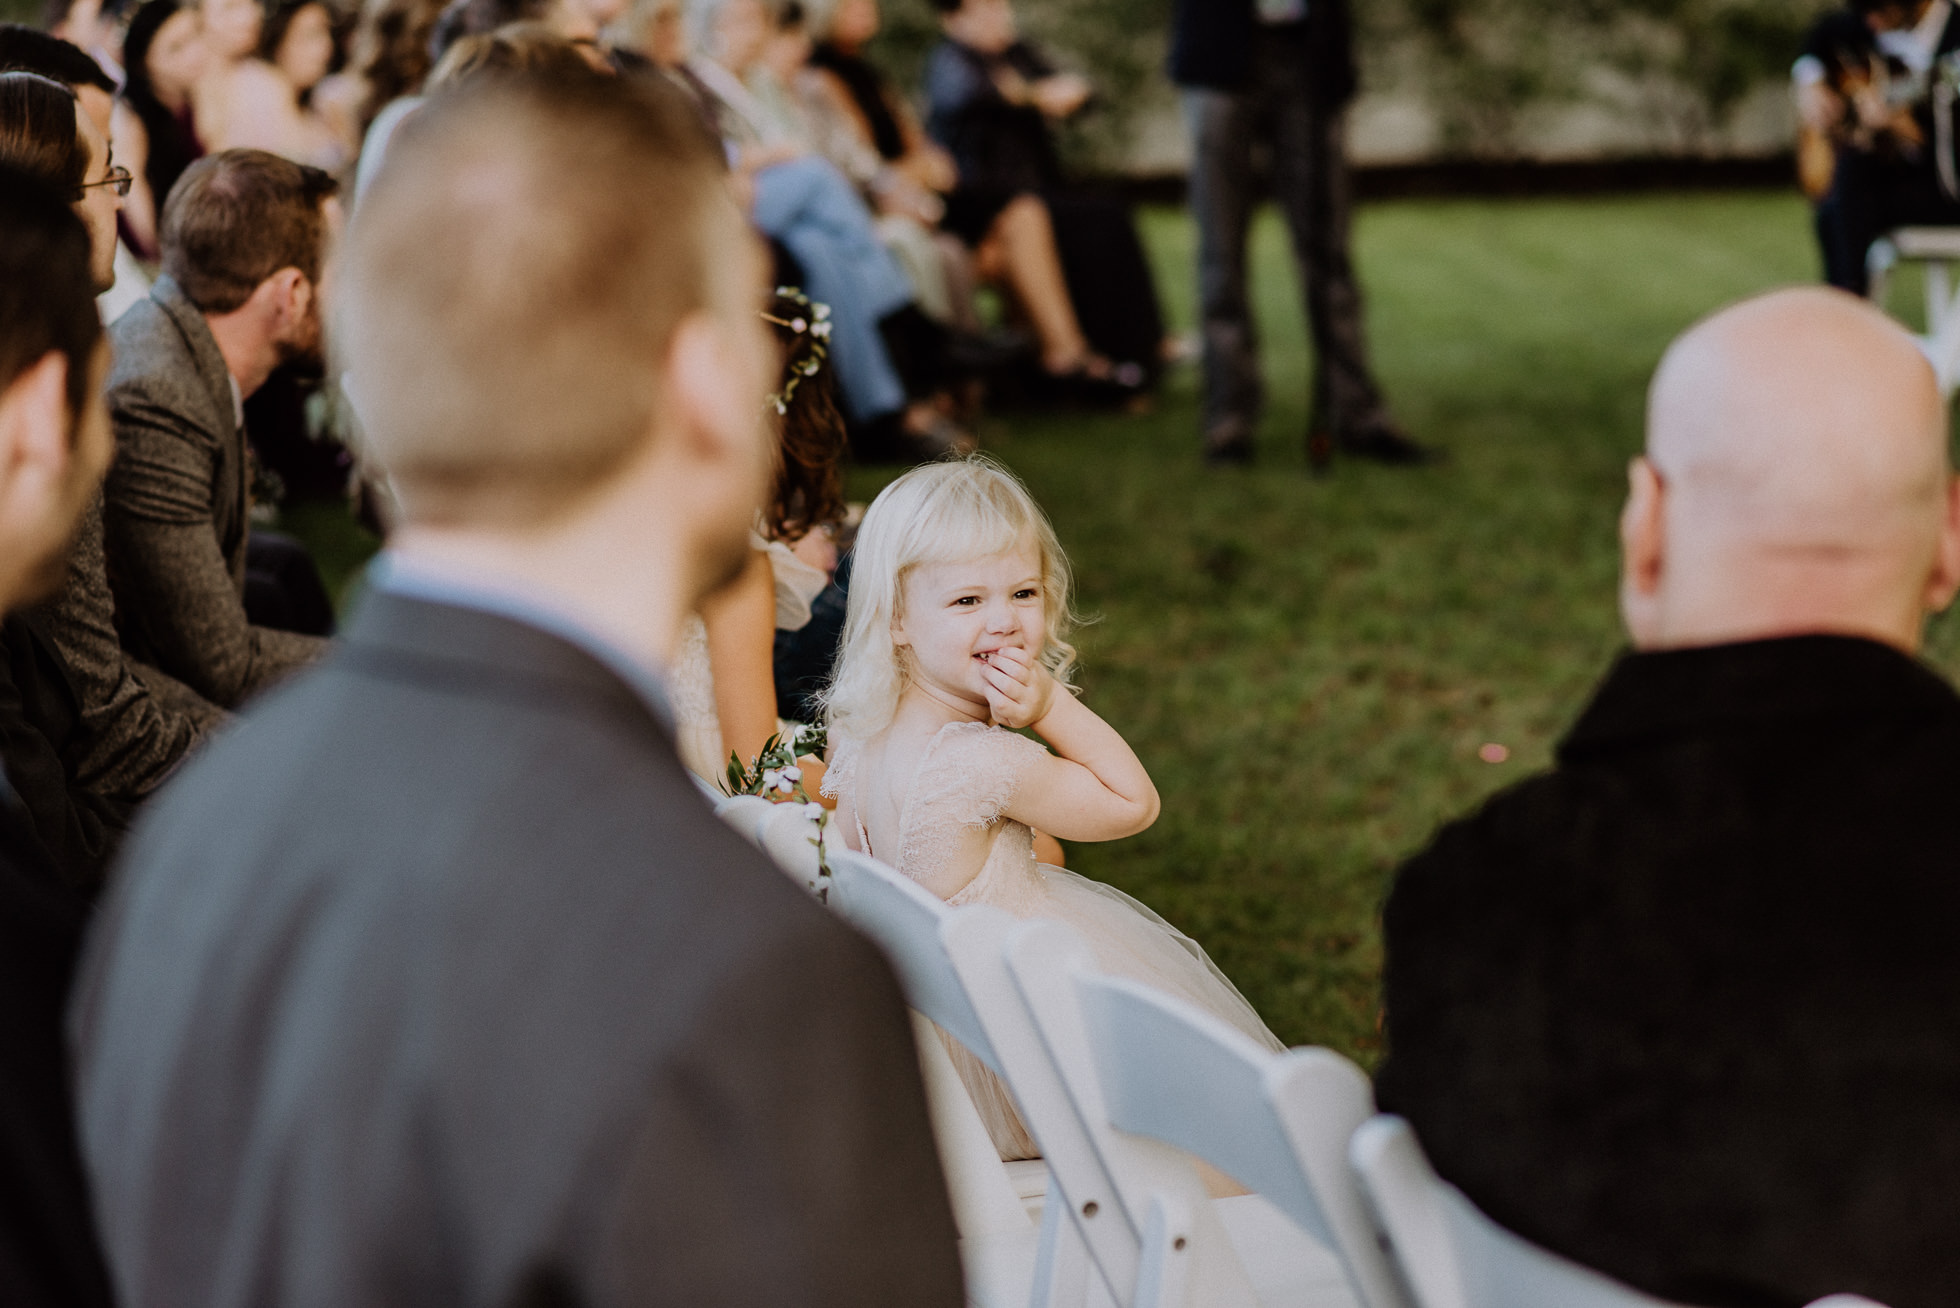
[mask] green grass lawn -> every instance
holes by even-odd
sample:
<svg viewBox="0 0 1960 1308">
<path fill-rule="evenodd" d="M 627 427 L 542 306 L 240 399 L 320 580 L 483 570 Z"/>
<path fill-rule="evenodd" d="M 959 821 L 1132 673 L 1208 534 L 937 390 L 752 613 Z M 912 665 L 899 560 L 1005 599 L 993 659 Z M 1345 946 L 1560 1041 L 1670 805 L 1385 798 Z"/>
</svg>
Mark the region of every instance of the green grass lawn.
<svg viewBox="0 0 1960 1308">
<path fill-rule="evenodd" d="M 1615 521 L 1627 458 L 1639 448 L 1645 380 L 1671 336 L 1715 306 L 1762 288 L 1815 276 L 1806 210 L 1790 196 L 1746 194 L 1514 202 L 1404 201 L 1363 210 L 1356 234 L 1379 373 L 1411 432 L 1450 451 L 1449 466 L 1408 472 L 1344 464 L 1323 480 L 1306 475 L 1303 446 L 1309 366 L 1298 296 L 1280 227 L 1269 217 L 1258 227 L 1255 272 L 1272 402 L 1255 469 L 1206 471 L 1197 458 L 1196 369 L 1174 375 L 1152 416 L 995 419 L 982 428 L 984 444 L 1022 475 L 1049 510 L 1077 568 L 1080 606 L 1097 619 L 1080 634 L 1086 700 L 1129 737 L 1158 781 L 1165 808 L 1153 830 L 1121 843 L 1071 848 L 1073 867 L 1135 894 L 1202 941 L 1286 1041 L 1326 1044 L 1373 1064 L 1380 961 L 1378 910 L 1394 868 L 1443 821 L 1539 767 L 1621 642 L 1615 610 Z M 1172 322 L 1192 326 L 1193 232 L 1178 213 L 1149 212 L 1145 229 Z M 328 547 L 337 580 L 367 546 L 318 513 L 295 527 Z M 1942 621 L 1934 630 L 1934 658 L 1960 669 L 1960 622 Z M 893 473 L 861 470 L 850 478 L 853 497 L 869 498 Z M 1480 762 L 1484 743 L 1507 746 L 1509 762 Z M 1901 277 L 1895 302 L 1908 308 L 1915 288 Z"/>
</svg>

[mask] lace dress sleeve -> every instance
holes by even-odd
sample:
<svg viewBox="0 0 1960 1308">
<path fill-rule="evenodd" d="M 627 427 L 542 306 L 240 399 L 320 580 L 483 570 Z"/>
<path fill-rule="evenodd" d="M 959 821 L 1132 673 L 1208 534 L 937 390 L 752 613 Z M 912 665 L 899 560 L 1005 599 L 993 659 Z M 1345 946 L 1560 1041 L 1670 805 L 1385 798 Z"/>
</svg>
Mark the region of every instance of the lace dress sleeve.
<svg viewBox="0 0 1960 1308">
<path fill-rule="evenodd" d="M 912 803 L 919 816 L 929 815 L 964 826 L 983 827 L 995 822 L 1012 799 L 1020 779 L 1030 766 L 1049 756 L 1046 747 L 1035 741 L 998 727 L 975 723 L 948 726 L 934 743 L 933 752 L 921 774 Z"/>
<path fill-rule="evenodd" d="M 824 796 L 839 800 L 844 798 L 853 784 L 856 751 L 850 743 L 840 742 L 834 748 L 819 789 Z"/>
</svg>

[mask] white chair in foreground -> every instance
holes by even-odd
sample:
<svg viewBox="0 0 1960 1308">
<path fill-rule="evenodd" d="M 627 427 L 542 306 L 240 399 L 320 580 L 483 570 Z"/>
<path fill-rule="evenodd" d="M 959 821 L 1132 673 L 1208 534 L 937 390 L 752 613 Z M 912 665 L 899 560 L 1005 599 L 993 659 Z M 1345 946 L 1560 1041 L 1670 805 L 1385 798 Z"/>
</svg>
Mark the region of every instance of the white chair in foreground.
<svg viewBox="0 0 1960 1308">
<path fill-rule="evenodd" d="M 1950 269 L 1960 262 L 1960 227 L 1901 227 L 1874 241 L 1867 254 L 1869 296 L 1875 303 L 1884 304 L 1891 271 L 1901 260 L 1925 263 L 1926 331 L 1919 339 L 1922 348 L 1933 366 L 1943 395 L 1951 396 L 1960 383 L 1960 295 L 1955 295 Z"/>
<path fill-rule="evenodd" d="M 1371 1083 L 1355 1064 L 1326 1048 L 1297 1048 L 1275 1055 L 1219 1020 L 1174 997 L 1122 977 L 1082 976 L 1076 982 L 1111 1123 L 1119 1129 L 1159 1140 L 1184 1150 L 1250 1187 L 1338 1257 L 1338 1265 L 1361 1308 L 1408 1308 L 1347 1160 L 1349 1140 L 1374 1111 Z M 1240 1250 L 1250 1270 L 1258 1267 L 1257 1251 Z M 1317 1297 L 1309 1285 L 1296 1301 Z"/>
<path fill-rule="evenodd" d="M 1014 1061 L 1026 1064 L 1034 1041 L 1000 963 L 1004 941 L 1016 922 L 1004 912 L 984 905 L 955 910 L 888 867 L 848 850 L 831 852 L 830 907 L 885 950 L 914 1011 L 945 1029 L 1012 1086 L 1040 1140 L 1037 1122 L 1062 1112 L 1058 1089 L 1017 1081 L 1001 1047 L 1015 1049 Z M 1093 1276 L 1079 1230 L 1091 1226 L 1102 1237 L 1094 1216 L 1109 1200 L 1106 1193 L 1084 1197 L 1050 1195 L 1037 1233 L 1011 1174 L 1000 1158 L 936 1032 L 921 1023 L 918 1032 L 922 1068 L 960 1236 L 969 1303 L 988 1308 L 1073 1308 L 1114 1304 L 1100 1278 Z"/>
<path fill-rule="evenodd" d="M 1648 1295 L 1538 1247 L 1498 1225 L 1434 1172 L 1407 1121 L 1385 1114 L 1365 1122 L 1353 1137 L 1349 1156 L 1415 1308 L 1682 1308 Z M 1879 1308 L 1866 1299 L 1836 1294 L 1813 1303 L 1809 1308 Z"/>
<path fill-rule="evenodd" d="M 1085 989 L 1108 979 L 1098 971 L 1086 943 L 1071 929 L 1053 921 L 1033 920 L 1018 925 L 1007 941 L 1007 968 L 1041 1038 L 1046 1073 L 1060 1083 L 1071 1116 L 1049 1131 L 1077 1151 L 1092 1153 L 1099 1168 L 1089 1177 L 1111 1193 L 1117 1211 L 1092 1249 L 1119 1302 L 1139 1308 L 1256 1308 L 1286 1304 L 1350 1308 L 1355 1302 L 1336 1254 L 1291 1223 L 1270 1200 L 1256 1193 L 1213 1201 L 1189 1153 L 1149 1135 L 1118 1129 L 1104 1088 L 1094 1034 L 1082 999 Z M 1066 1193 L 1078 1181 L 1073 1160 L 1052 1147 L 1032 1122 L 1049 1154 L 1054 1188 Z"/>
</svg>

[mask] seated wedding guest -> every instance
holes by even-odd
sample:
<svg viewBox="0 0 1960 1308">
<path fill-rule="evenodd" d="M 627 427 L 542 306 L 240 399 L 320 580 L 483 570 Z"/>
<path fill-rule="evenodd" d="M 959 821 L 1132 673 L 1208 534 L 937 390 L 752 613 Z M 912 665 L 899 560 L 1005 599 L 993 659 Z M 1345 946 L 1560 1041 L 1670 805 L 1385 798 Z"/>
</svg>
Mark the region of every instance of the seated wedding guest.
<svg viewBox="0 0 1960 1308">
<path fill-rule="evenodd" d="M 1145 387 L 1162 357 L 1164 330 L 1152 279 L 1129 209 L 1123 203 L 1067 186 L 1050 127 L 1083 111 L 1092 89 L 1082 76 L 1061 71 L 1020 36 L 1010 0 L 934 0 L 945 39 L 931 53 L 925 75 L 929 132 L 957 164 L 958 185 L 949 198 L 946 226 L 973 246 L 981 273 L 1010 287 L 1041 346 L 1043 369 L 1063 393 L 1121 400 Z"/>
<path fill-rule="evenodd" d="M 1840 292 L 1806 289 L 1774 293 L 1723 311 L 1679 338 L 1660 365 L 1649 400 L 1647 455 L 1634 461 L 1622 524 L 1622 609 L 1632 643 L 1558 750 L 1556 766 L 1448 827 L 1401 871 L 1385 910 L 1387 1057 L 1377 1080 L 1381 1105 L 1410 1119 L 1441 1175 L 1517 1234 L 1671 1302 L 1795 1305 L 1842 1291 L 1903 1308 L 1949 1304 L 1960 1273 L 1952 1216 L 1960 1203 L 1959 882 L 1950 814 L 1960 783 L 1960 695 L 1917 657 L 1925 616 L 1946 606 L 1960 583 L 1960 493 L 1948 462 L 1946 406 L 1913 338 L 1871 306 Z"/>
<path fill-rule="evenodd" d="M 133 804 L 148 794 L 222 714 L 178 683 L 130 660 L 120 646 L 104 556 L 100 494 L 92 496 L 70 552 L 68 578 L 54 599 L 31 612 L 37 637 L 53 645 L 45 660 L 59 665 L 61 682 L 73 693 L 73 711 L 55 735 L 72 786 L 118 804 Z M 33 74 L 0 74 L 0 161 L 24 170 L 63 194 L 75 195 L 74 207 L 91 236 L 91 258 L 98 287 L 113 265 L 117 180 L 105 143 L 68 89 Z"/>
<path fill-rule="evenodd" d="M 267 10 L 253 57 L 240 62 L 232 75 L 227 129 L 215 149 L 254 148 L 335 174 L 352 160 L 356 147 L 356 108 L 347 92 L 355 85 L 347 79 L 329 77 L 337 52 L 331 11 L 323 0 L 283 0 Z"/>
<path fill-rule="evenodd" d="M 876 0 L 846 0 L 833 6 L 818 5 L 810 16 L 812 45 L 795 87 L 817 149 L 860 185 L 879 214 L 881 233 L 906 265 L 924 311 L 967 332 L 979 331 L 981 325 L 975 309 L 972 260 L 962 240 L 938 228 L 945 215 L 944 194 L 952 190 L 958 179 L 951 157 L 926 135 L 909 106 L 861 50 L 879 32 L 881 17 Z"/>
<path fill-rule="evenodd" d="M 114 155 L 116 139 L 116 86 L 95 60 L 73 44 L 20 24 L 0 24 L 0 71 L 28 71 L 60 83 L 73 92 L 80 107 Z M 97 297 L 104 322 L 112 322 L 148 292 L 149 280 L 128 248 L 118 239 L 113 243 L 112 283 Z M 137 177 L 102 190 L 112 190 L 121 210 L 114 219 L 120 229 L 122 216 L 136 200 Z M 106 215 L 110 197 L 90 194 L 96 208 Z"/>
<path fill-rule="evenodd" d="M 106 1308 L 111 1299 L 74 1135 L 63 1008 L 82 937 L 85 905 L 57 870 L 20 804 L 0 802 L 0 1300 L 13 1308 Z M 0 609 L 15 610 L 60 584 L 66 545 L 106 466 L 111 444 L 99 392 L 106 359 L 93 298 L 90 236 L 69 209 L 67 195 L 0 164 L 0 506 Z M 9 799 L 33 800 L 20 769 L 23 732 L 15 697 L 0 690 L 0 757 L 6 765 Z M 10 661 L 0 661 L 0 681 L 11 671 Z"/>
<path fill-rule="evenodd" d="M 837 559 L 830 532 L 845 516 L 840 470 L 847 438 L 829 389 L 829 310 L 792 288 L 779 288 L 763 314 L 781 347 L 784 360 L 777 388 L 766 402 L 776 435 L 773 483 L 751 537 L 747 564 L 735 579 L 708 598 L 685 620 L 668 685 L 672 696 L 678 753 L 690 770 L 712 785 L 725 780 L 731 754 L 745 766 L 753 763 L 770 737 L 819 718 L 793 714 L 781 693 L 784 650 L 791 649 L 793 663 L 819 683 L 827 681 L 841 627 L 843 593 L 830 595 Z M 836 610 L 837 622 L 812 629 L 819 601 Z M 822 765 L 816 762 L 805 789 L 815 795 Z"/>
<path fill-rule="evenodd" d="M 51 35 L 83 50 L 109 75 L 113 83 L 120 86 L 126 76 L 120 60 L 122 9 L 120 0 L 108 9 L 98 0 L 49 0 L 42 12 L 42 27 Z"/>
<path fill-rule="evenodd" d="M 243 405 L 277 366 L 321 357 L 321 271 L 338 211 L 331 176 L 262 151 L 238 150 L 206 157 L 188 168 L 163 211 L 163 271 L 149 299 L 116 324 L 108 398 L 117 436 L 117 456 L 104 491 L 107 554 L 122 638 L 127 649 L 214 703 L 229 709 L 324 651 L 321 638 L 254 624 L 245 607 L 245 580 L 252 533 Z"/>
<path fill-rule="evenodd" d="M 358 123 L 361 143 L 354 187 L 356 202 L 369 185 L 395 127 L 419 101 L 423 85 L 434 63 L 430 39 L 444 7 L 440 0 L 369 0 L 362 6 L 354 37 L 350 62 L 363 90 Z"/>
<path fill-rule="evenodd" d="M 834 333 L 832 347 L 838 394 L 856 452 L 865 458 L 910 460 L 928 458 L 972 445 L 934 394 L 938 384 L 944 332 L 918 311 L 910 281 L 878 237 L 875 220 L 855 186 L 753 93 L 746 79 L 759 69 L 775 28 L 762 0 L 694 0 L 690 12 L 692 54 L 684 65 L 687 83 L 710 101 L 706 109 L 726 143 L 738 176 L 752 188 L 751 221 L 794 259 L 802 284 L 814 298 L 832 306 Z"/>
<path fill-rule="evenodd" d="M 157 229 L 160 210 L 182 172 L 206 151 L 196 132 L 192 109 L 192 92 L 206 71 L 208 56 L 200 10 L 173 0 L 146 0 L 133 16 L 123 45 L 128 77 L 118 106 L 116 137 L 127 165 L 141 180 L 125 207 L 124 222 L 139 253 L 147 259 L 158 259 Z"/>
<path fill-rule="evenodd" d="M 720 162 L 677 90 L 649 78 L 529 82 L 503 76 L 434 97 L 407 127 L 349 230 L 335 328 L 369 440 L 395 479 L 405 515 L 344 645 L 193 762 L 141 829 L 98 923 L 74 1006 L 81 1133 L 110 1266 L 123 1308 L 550 1303 L 959 1308 L 962 1281 L 905 1007 L 886 962 L 713 816 L 675 756 L 659 686 L 684 614 L 741 565 L 768 464 L 758 406 L 773 365 L 757 313 L 764 261 L 727 195 Z"/>
<path fill-rule="evenodd" d="M 263 29 L 264 9 L 258 0 L 197 0 L 207 52 L 205 68 L 193 90 L 192 101 L 195 132 L 208 150 L 225 149 L 235 126 L 232 121 L 237 71 L 255 55 Z"/>
</svg>

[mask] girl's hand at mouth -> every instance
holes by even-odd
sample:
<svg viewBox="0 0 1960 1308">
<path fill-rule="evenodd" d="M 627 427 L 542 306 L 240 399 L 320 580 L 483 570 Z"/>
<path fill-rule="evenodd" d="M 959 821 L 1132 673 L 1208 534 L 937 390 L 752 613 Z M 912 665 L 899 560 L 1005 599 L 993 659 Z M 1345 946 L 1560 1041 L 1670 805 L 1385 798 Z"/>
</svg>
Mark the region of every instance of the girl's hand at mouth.
<svg viewBox="0 0 1960 1308">
<path fill-rule="evenodd" d="M 1004 647 L 982 658 L 982 675 L 993 721 L 1012 730 L 1032 726 L 1048 714 L 1055 692 L 1055 682 L 1050 673 L 1020 648 Z"/>
</svg>

